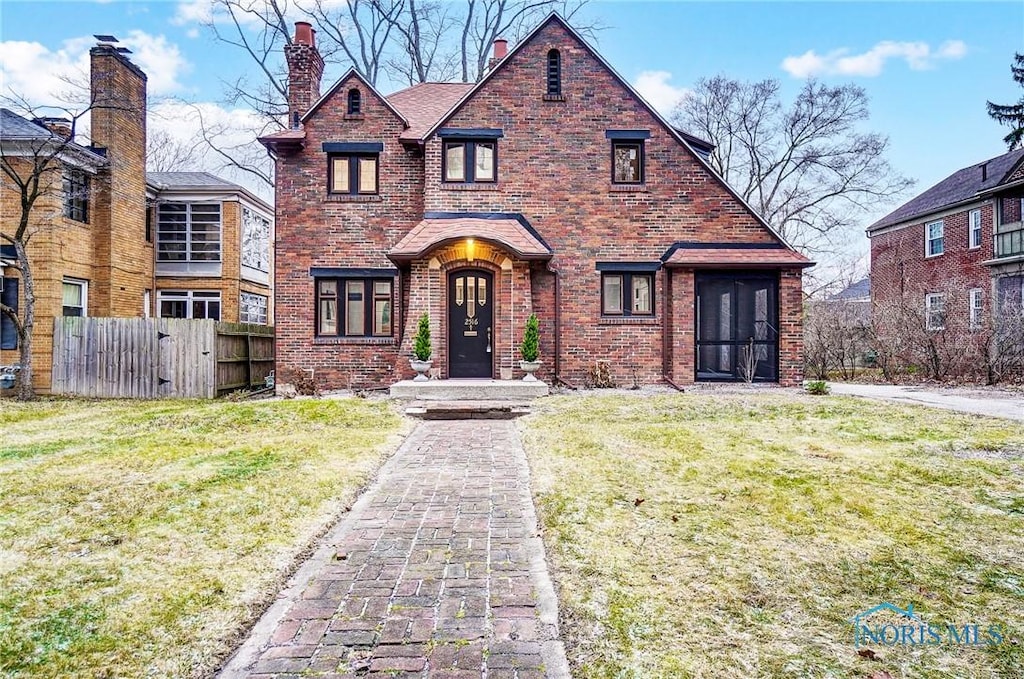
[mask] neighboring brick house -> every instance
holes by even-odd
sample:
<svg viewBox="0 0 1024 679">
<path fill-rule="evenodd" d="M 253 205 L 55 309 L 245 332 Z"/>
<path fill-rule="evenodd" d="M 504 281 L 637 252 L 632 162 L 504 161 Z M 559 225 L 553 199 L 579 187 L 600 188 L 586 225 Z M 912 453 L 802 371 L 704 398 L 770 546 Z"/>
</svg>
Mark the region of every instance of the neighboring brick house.
<svg viewBox="0 0 1024 679">
<path fill-rule="evenodd" d="M 870 226 L 866 231 L 871 241 L 871 295 L 876 308 L 899 303 L 919 310 L 928 330 L 951 329 L 969 331 L 983 328 L 1011 308 L 1018 315 L 1024 302 L 1024 226 L 1021 214 L 1024 201 L 1024 150 L 1016 150 L 957 171 Z"/>
<path fill-rule="evenodd" d="M 802 379 L 802 269 L 811 263 L 785 242 L 705 164 L 709 146 L 671 127 L 559 17 L 553 14 L 511 51 L 497 40 L 492 68 L 478 84 L 424 83 L 384 97 L 352 70 L 320 97 L 321 60 L 309 24 L 297 23 L 295 40 L 287 47 L 292 128 L 260 139 L 276 157 L 276 271 L 278 376 L 309 370 L 323 387 L 384 385 L 412 374 L 408 362 L 418 317 L 428 312 L 433 330 L 435 367 L 440 377 L 520 378 L 517 349 L 527 317 L 535 312 L 541 321 L 541 377 L 582 385 L 597 360 L 606 360 L 619 383 L 741 379 L 744 352 L 754 358 L 755 379 L 796 385 Z"/>
<path fill-rule="evenodd" d="M 146 173 L 146 75 L 112 44 L 101 44 L 91 49 L 91 147 L 68 141 L 70 122 L 54 119 L 31 121 L 5 109 L 0 110 L 0 141 L 4 160 L 21 169 L 34 158 L 49 158 L 47 146 L 61 150 L 51 169 L 41 173 L 41 196 L 30 214 L 34 233 L 28 248 L 36 292 L 33 350 L 34 386 L 39 392 L 49 391 L 54 318 L 65 316 L 141 317 L 155 315 L 217 318 L 228 321 L 272 322 L 271 207 L 242 188 L 203 173 Z M 17 310 L 24 307 L 24 293 L 10 242 L 0 240 L 3 303 Z M 0 177 L 0 232 L 12 234 L 21 213 L 19 196 L 8 177 Z M 18 364 L 18 339 L 12 321 L 0 317 L 0 365 Z"/>
</svg>

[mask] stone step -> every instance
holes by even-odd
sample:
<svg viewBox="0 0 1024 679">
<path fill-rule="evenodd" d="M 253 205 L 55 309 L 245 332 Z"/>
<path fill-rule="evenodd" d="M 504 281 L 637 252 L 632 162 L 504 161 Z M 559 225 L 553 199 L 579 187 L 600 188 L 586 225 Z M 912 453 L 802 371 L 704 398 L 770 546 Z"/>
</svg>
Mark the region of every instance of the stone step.
<svg viewBox="0 0 1024 679">
<path fill-rule="evenodd" d="M 482 402 L 458 401 L 453 402 L 434 401 L 430 402 L 416 402 L 405 409 L 405 414 L 409 416 L 427 420 L 506 419 L 513 419 L 527 414 L 531 411 L 528 403 L 500 401 Z"/>
<path fill-rule="evenodd" d="M 396 383 L 390 387 L 390 394 L 392 398 L 426 401 L 469 401 L 473 402 L 494 401 L 525 401 L 535 398 L 548 395 L 549 391 L 548 385 L 541 381 L 468 379 L 449 379 L 447 380 L 430 380 L 419 382 L 407 380 Z"/>
</svg>

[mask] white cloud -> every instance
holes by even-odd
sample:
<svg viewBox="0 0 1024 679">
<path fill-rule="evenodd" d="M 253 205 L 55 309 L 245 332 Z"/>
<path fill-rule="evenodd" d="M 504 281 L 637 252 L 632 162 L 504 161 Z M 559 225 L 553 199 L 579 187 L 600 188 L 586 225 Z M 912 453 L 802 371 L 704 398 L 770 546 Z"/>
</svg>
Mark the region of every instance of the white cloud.
<svg viewBox="0 0 1024 679">
<path fill-rule="evenodd" d="M 89 50 L 96 42 L 92 36 L 66 39 L 58 49 L 52 50 L 38 42 L 12 41 L 0 42 L 0 72 L 3 84 L 2 96 L 19 95 L 33 104 L 42 106 L 83 99 L 89 84 Z M 178 79 L 192 68 L 177 46 L 162 36 L 154 36 L 139 30 L 134 30 L 122 38 L 120 44 L 133 50 L 129 58 L 147 73 L 149 94 L 159 96 L 181 91 L 183 87 Z"/>
<path fill-rule="evenodd" d="M 689 89 L 670 84 L 672 73 L 665 71 L 644 71 L 639 74 L 633 84 L 639 93 L 664 116 L 670 114 L 675 106 L 690 93 Z"/>
<path fill-rule="evenodd" d="M 862 77 L 875 77 L 881 74 L 886 63 L 892 59 L 903 59 L 912 70 L 924 70 L 932 68 L 940 61 L 962 59 L 967 53 L 967 45 L 961 40 L 949 40 L 934 50 L 927 42 L 912 42 L 881 41 L 862 54 L 850 54 L 849 48 L 841 48 L 820 55 L 812 49 L 799 56 L 789 56 L 783 60 L 781 67 L 793 77 L 804 78 L 827 75 Z"/>
</svg>

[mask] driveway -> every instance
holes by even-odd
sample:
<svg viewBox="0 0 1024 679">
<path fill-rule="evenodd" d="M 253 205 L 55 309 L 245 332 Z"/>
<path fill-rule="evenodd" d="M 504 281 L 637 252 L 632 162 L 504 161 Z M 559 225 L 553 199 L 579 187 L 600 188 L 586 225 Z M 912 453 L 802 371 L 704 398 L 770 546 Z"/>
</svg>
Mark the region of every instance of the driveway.
<svg viewBox="0 0 1024 679">
<path fill-rule="evenodd" d="M 916 404 L 979 415 L 1024 421 L 1024 395 L 1015 395 L 1011 393 L 976 389 L 945 389 L 934 387 L 856 384 L 850 383 L 829 383 L 833 394 L 855 396 L 874 399 Z"/>
</svg>

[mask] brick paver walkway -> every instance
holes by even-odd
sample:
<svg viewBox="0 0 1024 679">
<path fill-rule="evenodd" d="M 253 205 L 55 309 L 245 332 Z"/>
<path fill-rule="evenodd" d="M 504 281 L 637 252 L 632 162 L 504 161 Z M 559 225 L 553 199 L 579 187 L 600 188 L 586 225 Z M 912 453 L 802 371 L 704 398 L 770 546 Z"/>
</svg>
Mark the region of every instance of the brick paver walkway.
<svg viewBox="0 0 1024 679">
<path fill-rule="evenodd" d="M 429 677 L 433 679 L 532 679 L 568 677 L 562 644 L 557 637 L 557 612 L 532 505 L 525 455 L 512 422 L 471 420 L 425 422 L 419 425 L 316 555 L 297 573 L 293 587 L 269 610 L 220 677 Z"/>
</svg>

